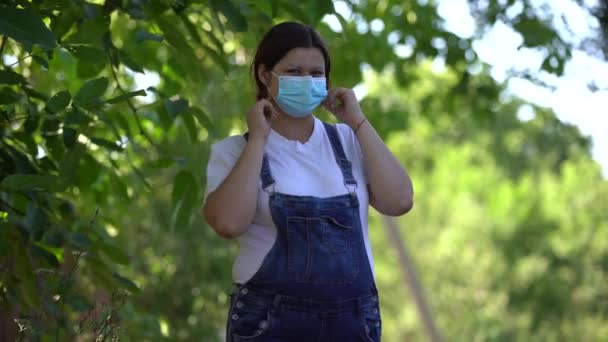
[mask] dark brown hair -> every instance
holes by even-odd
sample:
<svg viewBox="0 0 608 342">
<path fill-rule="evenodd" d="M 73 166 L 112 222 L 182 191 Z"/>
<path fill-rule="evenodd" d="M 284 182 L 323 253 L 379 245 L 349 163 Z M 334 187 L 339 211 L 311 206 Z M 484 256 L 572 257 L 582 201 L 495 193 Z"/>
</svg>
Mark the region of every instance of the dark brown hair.
<svg viewBox="0 0 608 342">
<path fill-rule="evenodd" d="M 301 47 L 304 48 L 318 48 L 321 52 L 325 61 L 325 76 L 329 86 L 330 63 L 329 55 L 326 47 L 323 41 L 319 35 L 312 27 L 296 22 L 283 22 L 272 27 L 263 37 L 259 44 L 251 66 L 251 71 L 256 83 L 257 92 L 256 96 L 258 100 L 264 98 L 268 98 L 268 91 L 266 87 L 258 77 L 258 70 L 260 65 L 264 65 L 267 70 L 272 70 L 277 63 L 292 49 Z"/>
</svg>

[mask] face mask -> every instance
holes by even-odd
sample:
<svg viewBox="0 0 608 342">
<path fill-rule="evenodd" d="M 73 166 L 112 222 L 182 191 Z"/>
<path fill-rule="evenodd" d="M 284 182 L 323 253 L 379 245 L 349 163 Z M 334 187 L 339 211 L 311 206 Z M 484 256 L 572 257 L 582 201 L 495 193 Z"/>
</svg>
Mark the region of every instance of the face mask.
<svg viewBox="0 0 608 342">
<path fill-rule="evenodd" d="M 274 99 L 281 109 L 292 117 L 304 117 L 310 114 L 327 96 L 326 81 L 326 77 L 296 76 L 279 76 L 275 74 L 279 81 L 278 94 Z"/>
</svg>

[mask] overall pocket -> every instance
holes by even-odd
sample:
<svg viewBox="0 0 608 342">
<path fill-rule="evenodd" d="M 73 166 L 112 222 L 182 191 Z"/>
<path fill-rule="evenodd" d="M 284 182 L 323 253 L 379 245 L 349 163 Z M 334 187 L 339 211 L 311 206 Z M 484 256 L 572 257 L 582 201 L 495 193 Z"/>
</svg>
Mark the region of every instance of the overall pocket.
<svg viewBox="0 0 608 342">
<path fill-rule="evenodd" d="M 287 217 L 287 246 L 288 258 L 287 263 L 288 271 L 295 276 L 295 281 L 308 283 L 327 284 L 350 283 L 356 278 L 359 271 L 359 261 L 357 257 L 354 229 L 343 219 L 332 216 L 325 215 L 316 218 L 292 216 Z"/>
<path fill-rule="evenodd" d="M 270 306 L 271 305 L 268 301 L 247 292 L 247 289 L 241 289 L 235 296 L 229 313 L 227 335 L 229 337 L 228 341 L 234 342 L 243 341 L 255 341 L 256 338 L 264 336 L 270 328 L 271 321 Z"/>
<path fill-rule="evenodd" d="M 363 326 L 364 331 L 363 335 L 365 341 L 370 342 L 377 342 L 381 341 L 381 337 L 382 323 L 379 308 L 376 304 L 375 306 L 364 309 L 361 323 Z"/>
</svg>

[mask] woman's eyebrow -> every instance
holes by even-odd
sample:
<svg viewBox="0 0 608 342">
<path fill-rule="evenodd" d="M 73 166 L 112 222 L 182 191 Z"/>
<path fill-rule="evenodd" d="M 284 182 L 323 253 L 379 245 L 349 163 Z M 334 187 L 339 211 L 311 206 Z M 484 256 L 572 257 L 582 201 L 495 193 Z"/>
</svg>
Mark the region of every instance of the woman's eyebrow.
<svg viewBox="0 0 608 342">
<path fill-rule="evenodd" d="M 309 69 L 313 70 L 324 70 L 324 66 L 318 65 L 320 66 L 314 66 Z M 289 63 L 285 66 L 288 67 L 302 68 L 302 66 L 295 64 Z"/>
</svg>

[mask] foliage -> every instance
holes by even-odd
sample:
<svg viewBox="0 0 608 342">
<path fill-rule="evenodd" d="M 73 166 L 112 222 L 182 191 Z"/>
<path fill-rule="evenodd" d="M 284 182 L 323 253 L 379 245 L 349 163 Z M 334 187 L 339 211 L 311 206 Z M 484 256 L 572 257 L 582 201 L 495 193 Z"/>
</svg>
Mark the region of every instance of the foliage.
<svg viewBox="0 0 608 342">
<path fill-rule="evenodd" d="M 261 35 L 276 22 L 295 19 L 317 27 L 332 51 L 332 83 L 351 87 L 364 81 L 371 89 L 362 104 L 371 120 L 412 173 L 417 191 L 416 210 L 403 220 L 412 246 L 444 335 L 455 340 L 567 339 L 587 335 L 591 340 L 606 338 L 606 240 L 600 233 L 608 221 L 602 203 L 608 190 L 589 154 L 590 142 L 574 128 L 558 121 L 551 112 L 536 107 L 536 119 L 523 123 L 515 116 L 522 103 L 516 99 L 501 100 L 502 89 L 484 71 L 473 73 L 471 66 L 479 66 L 472 48 L 473 38 L 462 38 L 444 29 L 433 1 L 341 1 L 352 13 L 336 13 L 330 1 L 199 1 L 195 0 L 105 1 L 63 0 L 37 1 L 9 0 L 0 4 L 0 54 L 4 60 L 0 78 L 0 326 L 22 327 L 18 338 L 73 339 L 182 340 L 221 339 L 230 281 L 230 263 L 237 247 L 216 237 L 197 214 L 203 197 L 205 166 L 211 144 L 227 135 L 244 131 L 241 115 L 254 99 L 247 65 Z M 405 290 L 383 235 L 373 233 L 379 283 L 384 292 L 386 340 L 423 339 L 412 306 L 401 307 L 388 294 Z M 572 49 L 537 15 L 511 23 L 529 46 L 548 47 L 557 63 L 543 63 L 542 69 L 559 74 Z M 491 24 L 498 19 L 504 2 L 490 1 L 493 7 L 473 10 Z M 143 75 L 159 75 L 159 85 L 137 90 L 135 79 Z M 439 73 L 429 71 L 426 61 L 443 57 L 447 71 Z M 337 33 L 321 20 L 327 14 L 335 15 L 342 29 Z M 395 44 L 411 48 L 409 56 L 395 55 Z M 369 23 L 380 18 L 384 26 L 380 31 L 370 29 Z M 381 224 L 375 219 L 369 228 L 378 233 Z"/>
</svg>

